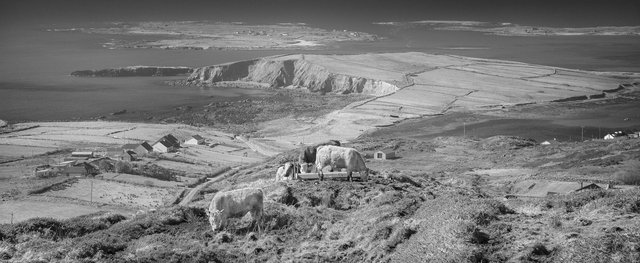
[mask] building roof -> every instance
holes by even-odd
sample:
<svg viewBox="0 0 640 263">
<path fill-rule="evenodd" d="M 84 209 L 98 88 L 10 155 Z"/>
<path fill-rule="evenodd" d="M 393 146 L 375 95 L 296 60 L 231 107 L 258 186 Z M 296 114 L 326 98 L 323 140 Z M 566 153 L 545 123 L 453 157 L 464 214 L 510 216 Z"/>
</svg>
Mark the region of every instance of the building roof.
<svg viewBox="0 0 640 263">
<path fill-rule="evenodd" d="M 75 151 L 77 152 L 73 152 L 71 153 L 72 157 L 74 155 L 93 155 L 93 152 L 89 151 Z"/>
<path fill-rule="evenodd" d="M 146 150 L 150 152 L 153 151 L 153 147 L 147 142 L 145 141 L 141 143 L 140 146 L 141 146 Z"/>
<path fill-rule="evenodd" d="M 177 138 L 170 134 L 168 134 L 161 138 L 155 143 L 154 144 L 160 143 L 166 147 L 179 147 L 180 145 L 180 144 Z"/>
<path fill-rule="evenodd" d="M 192 138 L 197 140 L 200 141 L 205 139 L 199 135 L 193 135 Z"/>
<path fill-rule="evenodd" d="M 126 144 L 122 146 L 122 149 L 125 150 L 132 150 L 138 147 L 140 145 L 138 144 Z"/>
<path fill-rule="evenodd" d="M 382 152 L 383 153 L 386 155 L 393 154 L 395 154 L 395 151 L 393 150 L 378 150 L 380 151 L 376 151 L 376 153 Z"/>
</svg>

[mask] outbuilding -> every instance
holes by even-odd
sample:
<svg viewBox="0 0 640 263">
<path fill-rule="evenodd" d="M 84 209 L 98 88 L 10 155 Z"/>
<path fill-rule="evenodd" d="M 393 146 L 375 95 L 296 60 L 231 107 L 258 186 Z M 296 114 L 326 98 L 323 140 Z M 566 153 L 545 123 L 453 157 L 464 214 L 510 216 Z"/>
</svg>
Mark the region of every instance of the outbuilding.
<svg viewBox="0 0 640 263">
<path fill-rule="evenodd" d="M 89 151 L 76 151 L 71 153 L 71 157 L 86 158 L 90 158 L 94 157 L 94 153 Z"/>
<path fill-rule="evenodd" d="M 189 145 L 201 145 L 205 144 L 205 139 L 199 135 L 194 135 L 192 136 L 184 142 L 184 144 Z"/>
<path fill-rule="evenodd" d="M 139 156 L 141 156 L 148 153 L 154 151 L 153 147 L 147 142 L 145 141 L 137 144 L 126 144 L 122 146 L 122 148 L 123 152 L 129 154 L 132 152 Z"/>
<path fill-rule="evenodd" d="M 389 150 L 385 151 L 378 151 L 374 153 L 374 159 L 377 160 L 385 160 L 392 159 L 396 158 L 395 151 Z"/>
<path fill-rule="evenodd" d="M 162 138 L 152 145 L 154 151 L 164 153 L 176 151 L 180 146 L 178 139 L 173 136 L 174 135 L 168 134 Z"/>
</svg>

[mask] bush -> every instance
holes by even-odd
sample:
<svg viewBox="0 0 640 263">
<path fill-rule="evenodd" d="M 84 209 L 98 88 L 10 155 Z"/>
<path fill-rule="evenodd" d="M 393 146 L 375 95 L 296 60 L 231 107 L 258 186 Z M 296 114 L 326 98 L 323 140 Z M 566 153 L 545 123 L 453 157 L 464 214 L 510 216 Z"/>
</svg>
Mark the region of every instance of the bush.
<svg viewBox="0 0 640 263">
<path fill-rule="evenodd" d="M 105 234 L 101 234 L 85 238 L 82 240 L 78 240 L 77 244 L 75 244 L 69 254 L 70 257 L 78 259 L 81 258 L 90 258 L 94 256 L 99 253 L 103 255 L 112 255 L 127 248 L 127 240 L 122 238 L 122 237 Z"/>
<path fill-rule="evenodd" d="M 565 207 L 566 212 L 572 212 L 576 210 L 574 209 L 580 208 L 589 203 L 595 200 L 601 199 L 606 197 L 610 197 L 614 195 L 613 191 L 601 190 L 589 190 L 565 196 L 561 196 L 557 198 L 555 202 Z"/>
<path fill-rule="evenodd" d="M 117 161 L 115 165 L 115 172 L 118 173 L 132 173 L 132 168 L 130 163 L 123 161 Z"/>
<path fill-rule="evenodd" d="M 640 172 L 640 160 L 629 160 L 624 162 L 624 164 L 620 166 L 618 171 L 613 175 L 614 179 L 621 182 L 625 184 L 634 185 L 640 185 Z"/>
<path fill-rule="evenodd" d="M 27 234 L 30 235 L 36 234 L 42 238 L 53 240 L 55 241 L 66 238 L 73 238 L 83 236 L 90 233 L 109 228 L 112 225 L 125 219 L 124 215 L 116 214 L 106 214 L 101 216 L 95 217 L 91 215 L 82 216 L 65 220 L 59 220 L 51 218 L 34 218 L 12 225 L 6 225 L 0 232 L 0 240 L 10 240 L 15 241 L 21 235 Z"/>
<path fill-rule="evenodd" d="M 640 189 L 631 189 L 633 190 L 617 191 L 612 191 L 610 195 L 604 198 L 595 201 L 589 205 L 596 207 L 610 207 L 622 210 L 628 213 L 640 213 Z"/>
<path fill-rule="evenodd" d="M 177 176 L 183 176 L 187 173 L 184 172 L 166 168 L 153 164 L 149 165 L 144 165 L 136 167 L 134 172 L 140 175 L 157 179 L 165 181 L 177 181 Z"/>
<path fill-rule="evenodd" d="M 10 228 L 6 235 L 9 239 L 14 240 L 19 236 L 25 234 L 36 234 L 43 238 L 57 240 L 63 236 L 65 231 L 63 224 L 59 221 L 55 219 L 51 218 L 34 218 L 10 226 Z"/>
<path fill-rule="evenodd" d="M 553 228 L 561 228 L 562 226 L 562 220 L 560 216 L 558 215 L 552 215 L 549 219 L 549 225 Z"/>
</svg>

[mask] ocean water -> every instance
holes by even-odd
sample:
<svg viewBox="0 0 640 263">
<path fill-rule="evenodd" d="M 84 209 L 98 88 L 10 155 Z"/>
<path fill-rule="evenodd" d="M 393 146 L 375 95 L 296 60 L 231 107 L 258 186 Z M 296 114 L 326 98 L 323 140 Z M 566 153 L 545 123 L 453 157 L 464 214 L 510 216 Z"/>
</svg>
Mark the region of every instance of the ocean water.
<svg viewBox="0 0 640 263">
<path fill-rule="evenodd" d="M 0 119 L 17 121 L 84 119 L 104 115 L 120 110 L 153 112 L 191 103 L 265 94 L 262 90 L 183 87 L 168 86 L 162 81 L 180 77 L 152 78 L 148 77 L 118 78 L 80 78 L 68 76 L 73 70 L 98 69 L 138 65 L 179 66 L 204 66 L 271 55 L 301 52 L 292 50 L 234 51 L 208 50 L 104 49 L 102 44 L 118 36 L 69 32 L 52 32 L 45 30 L 52 28 L 87 27 L 93 24 L 76 22 L 62 25 L 41 23 L 0 28 Z M 307 53 L 350 54 L 368 52 L 397 52 L 416 51 L 518 61 L 538 64 L 597 71 L 625 71 L 640 72 L 640 37 L 581 36 L 563 37 L 510 37 L 486 35 L 476 32 L 426 30 L 421 28 L 399 29 L 376 25 L 367 22 L 351 25 L 321 25 L 328 29 L 340 28 L 370 32 L 385 37 L 381 41 L 369 43 L 340 43 L 323 50 L 303 52 Z"/>
</svg>

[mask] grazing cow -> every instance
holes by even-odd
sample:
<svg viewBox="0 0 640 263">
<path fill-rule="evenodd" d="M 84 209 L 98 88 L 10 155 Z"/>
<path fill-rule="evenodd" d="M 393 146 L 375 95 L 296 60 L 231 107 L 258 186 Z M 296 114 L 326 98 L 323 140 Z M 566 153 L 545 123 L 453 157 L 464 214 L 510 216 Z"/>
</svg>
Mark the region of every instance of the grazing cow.
<svg viewBox="0 0 640 263">
<path fill-rule="evenodd" d="M 331 166 L 331 171 L 337 168 L 346 168 L 347 172 L 347 177 L 349 181 L 352 181 L 352 172 L 359 172 L 363 181 L 368 181 L 368 175 L 369 171 L 365 164 L 364 158 L 362 156 L 358 151 L 352 148 L 333 146 L 320 146 L 317 151 L 317 156 L 315 164 L 318 175 L 321 180 L 325 178 L 322 169 L 327 166 Z"/>
<path fill-rule="evenodd" d="M 277 169 L 276 176 L 276 181 L 287 180 L 291 180 L 295 179 L 296 174 L 300 171 L 300 164 L 290 162 L 286 162 L 283 166 L 281 166 Z"/>
<path fill-rule="evenodd" d="M 341 145 L 339 141 L 335 140 L 330 140 L 330 141 L 318 144 L 314 146 L 310 146 L 306 147 L 304 151 L 300 153 L 298 163 L 301 164 L 309 163 L 314 164 L 316 160 L 316 156 L 317 150 L 318 147 L 328 145 L 339 146 Z"/>
<path fill-rule="evenodd" d="M 259 228 L 263 213 L 263 203 L 264 195 L 262 190 L 258 188 L 246 188 L 229 191 L 216 193 L 211 202 L 207 213 L 209 217 L 209 221 L 214 232 L 219 229 L 225 228 L 228 222 L 228 218 L 240 218 L 250 212 L 255 224 Z"/>
</svg>

